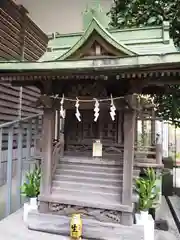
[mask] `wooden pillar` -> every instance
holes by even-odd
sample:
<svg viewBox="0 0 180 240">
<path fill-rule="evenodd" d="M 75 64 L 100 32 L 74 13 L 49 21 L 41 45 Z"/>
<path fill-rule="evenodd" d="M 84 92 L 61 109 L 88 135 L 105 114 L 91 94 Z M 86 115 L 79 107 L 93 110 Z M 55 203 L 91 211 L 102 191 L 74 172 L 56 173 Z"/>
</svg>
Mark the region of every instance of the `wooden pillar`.
<svg viewBox="0 0 180 240">
<path fill-rule="evenodd" d="M 123 179 L 122 200 L 122 204 L 132 206 L 132 200 L 133 180 L 133 175 L 134 155 L 134 149 L 135 127 L 136 115 L 134 110 L 128 110 L 124 112 L 124 152 L 123 173 Z M 124 225 L 132 225 L 133 223 L 133 217 L 132 213 L 128 213 L 124 212 L 122 214 L 122 218 L 121 223 Z"/>
<path fill-rule="evenodd" d="M 152 114 L 151 125 L 151 145 L 154 145 L 155 141 L 155 114 L 154 110 L 152 110 Z"/>
<path fill-rule="evenodd" d="M 157 137 L 156 144 L 156 164 L 162 164 L 163 151 L 162 146 L 162 141 L 160 137 L 158 139 Z"/>
<path fill-rule="evenodd" d="M 151 145 L 154 145 L 155 141 L 155 121 L 153 118 L 151 121 Z"/>
<path fill-rule="evenodd" d="M 135 144 L 137 147 L 138 143 L 138 118 L 136 114 L 135 121 L 135 125 L 134 129 L 135 133 Z"/>
<path fill-rule="evenodd" d="M 57 139 L 61 138 L 60 137 L 60 111 L 58 111 L 60 110 L 56 111 L 57 119 Z"/>
<path fill-rule="evenodd" d="M 40 194 L 40 198 L 41 200 L 41 196 L 46 196 L 46 197 L 50 194 L 51 190 L 51 186 L 52 176 L 51 177 L 52 169 L 52 153 L 53 147 L 54 127 L 54 110 L 53 110 L 50 108 L 44 108 L 43 122 L 42 129 L 42 162 L 41 167 L 42 171 L 41 186 Z M 40 200 L 40 208 L 40 212 L 47 212 L 48 210 L 48 203 Z"/>
<path fill-rule="evenodd" d="M 142 124 L 141 126 L 142 130 L 141 139 L 143 147 L 145 144 L 145 125 L 144 116 L 142 116 L 142 122 L 141 120 Z"/>
<path fill-rule="evenodd" d="M 117 122 L 118 126 L 118 134 L 117 138 L 118 144 L 122 144 L 122 111 L 119 111 L 117 112 L 118 116 L 118 124 Z"/>
</svg>

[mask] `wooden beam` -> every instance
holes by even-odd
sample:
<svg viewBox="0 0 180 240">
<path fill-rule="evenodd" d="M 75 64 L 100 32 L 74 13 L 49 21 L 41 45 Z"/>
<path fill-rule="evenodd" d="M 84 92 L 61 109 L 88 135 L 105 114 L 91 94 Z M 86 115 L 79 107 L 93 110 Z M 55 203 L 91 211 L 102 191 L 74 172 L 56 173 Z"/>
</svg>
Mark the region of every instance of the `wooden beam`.
<svg viewBox="0 0 180 240">
<path fill-rule="evenodd" d="M 132 204 L 132 199 L 133 179 L 133 175 L 134 155 L 134 146 L 135 130 L 134 132 L 135 127 L 136 115 L 134 110 L 128 110 L 124 112 L 124 152 L 123 171 L 123 180 L 122 199 L 122 204 L 128 205 L 131 206 Z M 128 213 L 124 212 L 122 214 L 122 218 L 121 223 L 125 225 L 132 225 L 133 223 L 133 217 L 132 213 Z"/>
<path fill-rule="evenodd" d="M 41 95 L 36 101 L 32 103 L 32 107 L 33 106 L 39 107 L 42 106 L 46 108 L 52 108 L 53 106 L 55 101 L 53 100 L 55 99 L 49 98 L 51 97 L 45 95 Z"/>
<path fill-rule="evenodd" d="M 42 153 L 43 157 L 42 159 L 42 163 L 41 170 L 42 168 L 41 186 L 40 195 L 44 196 L 45 195 L 50 195 L 51 190 L 51 186 L 52 176 L 51 177 L 52 171 L 52 160 L 53 140 L 54 132 L 53 134 L 54 127 L 53 129 L 54 119 L 54 112 L 53 110 L 49 108 L 45 108 L 44 111 L 43 121 L 42 134 Z M 43 212 L 47 212 L 48 210 L 48 203 L 43 202 L 41 203 L 40 201 L 40 211 Z"/>
</svg>

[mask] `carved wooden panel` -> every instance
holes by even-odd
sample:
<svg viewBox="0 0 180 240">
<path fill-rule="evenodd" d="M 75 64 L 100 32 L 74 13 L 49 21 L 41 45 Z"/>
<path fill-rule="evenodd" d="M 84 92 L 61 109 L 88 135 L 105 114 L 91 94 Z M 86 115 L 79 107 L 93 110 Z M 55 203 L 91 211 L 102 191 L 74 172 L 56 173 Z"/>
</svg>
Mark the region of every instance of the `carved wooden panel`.
<svg viewBox="0 0 180 240">
<path fill-rule="evenodd" d="M 71 216 L 76 213 L 82 214 L 83 218 L 90 219 L 94 219 L 101 222 L 107 222 L 120 223 L 121 219 L 121 212 L 117 211 L 102 209 L 98 209 L 86 207 L 71 205 L 55 203 L 49 203 L 49 208 L 50 212 L 55 213 L 60 215 Z"/>
</svg>

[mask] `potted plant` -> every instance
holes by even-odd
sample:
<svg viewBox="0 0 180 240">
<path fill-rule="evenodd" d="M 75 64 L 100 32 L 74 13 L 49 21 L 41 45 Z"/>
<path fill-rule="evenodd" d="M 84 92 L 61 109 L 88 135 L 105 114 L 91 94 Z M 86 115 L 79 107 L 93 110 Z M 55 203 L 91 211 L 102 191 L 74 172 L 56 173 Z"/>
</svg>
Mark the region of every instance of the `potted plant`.
<svg viewBox="0 0 180 240">
<path fill-rule="evenodd" d="M 21 187 L 21 194 L 26 197 L 29 201 L 28 203 L 24 203 L 24 221 L 26 221 L 28 213 L 30 209 L 37 209 L 37 198 L 40 192 L 40 188 L 41 170 L 36 166 L 35 165 L 35 169 L 31 172 L 26 173 L 25 180 L 25 181 Z"/>
<path fill-rule="evenodd" d="M 155 172 L 153 168 L 149 168 L 145 170 L 145 177 L 140 177 L 136 179 L 135 184 L 135 191 L 138 193 L 139 197 L 138 204 L 138 208 L 140 212 L 140 217 L 141 221 L 146 221 L 148 218 L 148 213 L 150 208 L 152 208 L 152 207 L 156 201 L 156 200 L 159 196 L 160 189 L 156 186 L 156 176 Z"/>
</svg>

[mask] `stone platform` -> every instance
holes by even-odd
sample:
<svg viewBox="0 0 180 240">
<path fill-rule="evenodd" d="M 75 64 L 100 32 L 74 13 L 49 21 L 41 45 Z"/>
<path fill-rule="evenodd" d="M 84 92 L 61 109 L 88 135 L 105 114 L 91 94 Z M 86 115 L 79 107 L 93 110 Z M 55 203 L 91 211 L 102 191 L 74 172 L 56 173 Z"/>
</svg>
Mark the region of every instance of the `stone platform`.
<svg viewBox="0 0 180 240">
<path fill-rule="evenodd" d="M 0 222 L 0 239 L 9 240 L 70 240 L 70 238 L 68 237 L 58 235 L 54 234 L 50 234 L 43 232 L 29 230 L 23 221 L 23 210 L 21 209 L 15 213 L 6 218 L 1 221 Z M 155 230 L 155 240 L 176 240 L 180 239 L 180 236 L 177 227 L 176 227 L 173 219 L 165 199 L 166 198 L 162 197 L 162 203 L 159 210 L 158 211 L 157 216 L 157 220 L 160 219 L 165 219 L 167 220 L 170 227 L 169 226 L 169 231 L 167 231 Z M 137 238 L 139 237 L 134 234 L 130 240 L 140 240 Z M 112 239 L 111 237 L 108 239 Z"/>
<path fill-rule="evenodd" d="M 123 240 L 142 240 L 144 239 L 143 228 L 142 226 L 132 225 L 134 226 L 124 226 L 120 224 L 104 222 L 97 221 L 93 219 L 82 219 L 83 221 L 83 233 L 82 237 L 85 239 L 95 239 L 110 240 L 108 239 L 116 240 L 114 239 Z M 62 234 L 60 235 L 68 236 L 70 231 L 70 218 L 66 216 L 57 215 L 53 214 L 46 214 L 40 213 L 34 210 L 29 213 L 28 220 L 28 225 L 29 229 L 57 234 Z"/>
</svg>

